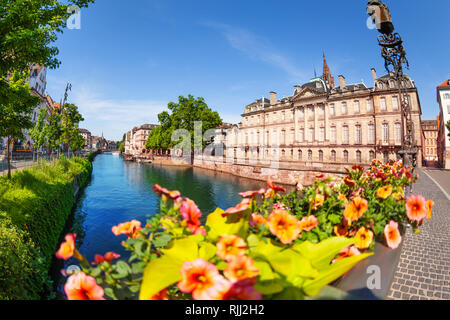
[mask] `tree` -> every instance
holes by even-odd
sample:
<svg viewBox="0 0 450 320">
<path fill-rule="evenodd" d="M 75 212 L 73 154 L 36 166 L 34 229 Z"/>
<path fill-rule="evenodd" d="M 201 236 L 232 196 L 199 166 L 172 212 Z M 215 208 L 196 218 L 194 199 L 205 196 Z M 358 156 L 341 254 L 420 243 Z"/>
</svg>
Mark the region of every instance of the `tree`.
<svg viewBox="0 0 450 320">
<path fill-rule="evenodd" d="M 23 129 L 30 129 L 33 125 L 31 118 L 31 114 L 33 110 L 40 102 L 40 98 L 35 96 L 31 95 L 31 90 L 27 81 L 26 80 L 27 77 L 25 73 L 14 72 L 10 77 L 9 81 L 1 80 L 0 83 L 1 90 L 0 117 L 0 137 L 7 137 L 7 152 L 8 178 L 11 178 L 11 162 L 12 150 L 11 146 L 14 139 L 24 139 Z"/>
<path fill-rule="evenodd" d="M 62 128 L 61 141 L 64 142 L 68 147 L 69 157 L 70 159 L 70 149 L 75 145 L 78 149 L 80 142 L 79 137 L 79 123 L 85 119 L 82 116 L 78 111 L 78 107 L 73 104 L 65 104 L 63 108 L 61 119 L 61 130 Z M 80 147 L 79 151 L 84 145 Z"/>
<path fill-rule="evenodd" d="M 55 56 L 59 53 L 57 48 L 50 45 L 57 40 L 58 34 L 63 32 L 67 19 L 72 14 L 67 10 L 70 5 L 76 5 L 80 8 L 86 7 L 96 0 L 70 0 L 66 1 L 52 0 L 2 0 L 0 4 L 0 79 L 3 79 L 15 71 L 25 72 L 29 71 L 29 63 L 35 63 L 44 65 L 50 68 L 54 68 L 58 67 L 60 63 Z"/>
<path fill-rule="evenodd" d="M 215 128 L 222 123 L 222 120 L 217 112 L 211 110 L 202 97 L 195 98 L 191 94 L 186 97 L 180 95 L 177 103 L 171 101 L 168 105 L 168 109 L 172 112 L 169 114 L 166 110 L 158 115 L 160 126 L 152 130 L 146 142 L 146 147 L 150 149 L 167 149 L 176 145 L 189 142 L 192 150 L 195 148 L 204 148 L 207 142 L 202 139 L 201 145 L 195 145 L 194 135 L 195 121 L 201 121 L 202 125 L 202 137 L 207 130 Z M 182 129 L 186 130 L 190 133 L 191 141 L 184 141 L 182 137 L 177 141 L 172 141 L 172 133 L 178 129 Z"/>
<path fill-rule="evenodd" d="M 48 110 L 45 108 L 40 108 L 38 118 L 35 125 L 32 130 L 30 130 L 29 134 L 31 139 L 33 143 L 33 146 L 38 154 L 37 156 L 39 160 L 39 156 L 38 150 L 46 144 L 46 137 L 44 127 L 45 129 L 45 120 L 48 114 Z M 34 154 L 33 152 L 33 156 L 34 158 Z"/>
<path fill-rule="evenodd" d="M 83 137 L 79 132 L 78 128 L 76 128 L 75 130 L 74 128 L 74 133 L 71 140 L 70 147 L 73 151 L 74 153 L 78 154 L 78 150 L 79 151 L 83 149 L 85 145 L 85 141 Z"/>
<path fill-rule="evenodd" d="M 54 151 L 58 151 L 60 147 L 62 134 L 62 129 L 60 121 L 61 121 L 61 115 L 57 113 L 52 113 L 49 117 L 48 122 L 44 128 L 44 131 L 47 138 L 48 146 L 49 147 L 51 151 L 52 159 L 54 159 Z"/>
</svg>

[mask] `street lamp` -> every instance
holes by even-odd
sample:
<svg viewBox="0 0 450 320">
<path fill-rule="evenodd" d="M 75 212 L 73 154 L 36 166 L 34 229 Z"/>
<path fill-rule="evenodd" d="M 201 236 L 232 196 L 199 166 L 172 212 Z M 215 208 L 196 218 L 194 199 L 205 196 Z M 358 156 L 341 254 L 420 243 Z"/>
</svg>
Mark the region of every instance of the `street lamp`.
<svg viewBox="0 0 450 320">
<path fill-rule="evenodd" d="M 412 118 L 411 107 L 409 102 L 406 85 L 407 79 L 403 72 L 403 64 L 409 69 L 409 65 L 403 45 L 403 41 L 398 33 L 394 33 L 394 27 L 388 6 L 380 0 L 369 0 L 366 11 L 372 19 L 377 29 L 382 34 L 378 36 L 378 42 L 382 49 L 381 55 L 385 60 L 385 67 L 389 75 L 393 72 L 393 77 L 397 82 L 401 107 L 402 144 L 401 149 L 398 153 L 402 156 L 404 166 L 416 168 L 417 160 L 418 149 L 414 140 L 414 128 Z"/>
</svg>

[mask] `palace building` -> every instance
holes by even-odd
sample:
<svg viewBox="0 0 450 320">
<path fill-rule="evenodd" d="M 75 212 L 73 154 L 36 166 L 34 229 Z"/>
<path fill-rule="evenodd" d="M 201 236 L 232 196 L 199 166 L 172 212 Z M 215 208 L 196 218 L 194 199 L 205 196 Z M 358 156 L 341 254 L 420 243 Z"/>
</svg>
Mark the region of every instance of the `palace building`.
<svg viewBox="0 0 450 320">
<path fill-rule="evenodd" d="M 401 148 L 403 131 L 402 130 L 401 105 L 397 84 L 391 73 L 377 78 L 376 70 L 372 68 L 373 87 L 369 88 L 363 83 L 347 84 L 344 76 L 340 75 L 337 87 L 324 54 L 323 59 L 323 75 L 295 88 L 292 96 L 278 100 L 275 92 L 270 92 L 270 99 L 262 98 L 246 106 L 239 129 L 233 128 L 226 134 L 226 155 L 235 159 L 251 159 L 256 162 L 270 160 L 320 167 L 331 164 L 334 168 L 347 167 L 351 164 L 370 164 L 374 158 L 382 161 L 395 160 L 399 158 L 398 152 Z M 415 143 L 421 150 L 421 107 L 417 89 L 413 80 L 408 77 L 402 86 L 407 88 L 409 102 L 412 108 L 412 118 L 414 125 Z M 423 161 L 420 153 L 417 160 L 419 167 Z"/>
</svg>

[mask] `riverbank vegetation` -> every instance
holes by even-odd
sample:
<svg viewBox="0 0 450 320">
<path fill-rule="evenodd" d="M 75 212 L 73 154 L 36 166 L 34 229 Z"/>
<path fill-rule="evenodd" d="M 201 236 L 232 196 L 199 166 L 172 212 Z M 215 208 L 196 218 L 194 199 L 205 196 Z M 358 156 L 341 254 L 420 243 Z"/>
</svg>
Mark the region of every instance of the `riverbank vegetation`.
<svg viewBox="0 0 450 320">
<path fill-rule="evenodd" d="M 350 270 L 360 261 L 372 255 L 376 240 L 394 250 L 398 248 L 402 240 L 402 231 L 409 223 L 417 233 L 425 218 L 430 220 L 433 201 L 427 201 L 420 195 L 405 197 L 405 189 L 417 179 L 400 161 L 383 164 L 375 160 L 368 170 L 355 165 L 341 182 L 319 174 L 315 183 L 307 188 L 300 185 L 288 195 L 284 188 L 267 181 L 268 188 L 240 193 L 243 199 L 237 206 L 224 210 L 218 209 L 204 218 L 194 201 L 182 196 L 179 191 L 170 191 L 156 184 L 153 189 L 161 198 L 160 212 L 144 225 L 140 221 L 134 220 L 114 226 L 111 231 L 115 235 L 129 238 L 121 244 L 132 253 L 127 262 L 114 252 L 100 253 L 91 263 L 77 251 L 75 244 L 76 234 L 68 234 L 56 255 L 61 259 L 78 258 L 82 263 L 79 271 L 67 270 L 68 279 L 64 288 L 68 299 L 111 299 L 178 300 L 238 299 L 245 300 L 269 299 L 295 300 L 318 296 L 330 298 L 347 296 L 328 285 Z"/>
<path fill-rule="evenodd" d="M 36 166 L 13 174 L 11 179 L 0 177 L 0 300 L 35 299 L 40 299 L 46 290 L 51 288 L 48 271 L 62 232 L 69 216 L 76 201 L 75 190 L 84 188 L 89 183 L 92 170 L 92 164 L 88 159 L 74 158 L 70 160 L 62 157 L 52 163 L 42 161 Z"/>
</svg>

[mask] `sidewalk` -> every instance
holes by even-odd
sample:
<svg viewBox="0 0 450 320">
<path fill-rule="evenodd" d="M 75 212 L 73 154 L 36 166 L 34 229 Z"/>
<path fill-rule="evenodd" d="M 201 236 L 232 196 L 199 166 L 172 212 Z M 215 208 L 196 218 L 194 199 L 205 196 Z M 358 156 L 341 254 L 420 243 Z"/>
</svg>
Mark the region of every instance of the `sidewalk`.
<svg viewBox="0 0 450 320">
<path fill-rule="evenodd" d="M 423 170 L 419 170 L 420 177 L 418 181 L 413 187 L 413 195 L 421 194 L 427 199 L 432 199 L 435 203 L 433 210 L 431 220 L 426 220 L 421 228 L 421 234 L 416 234 L 412 232 L 411 228 L 408 229 L 405 236 L 399 263 L 388 295 L 388 299 L 403 300 L 424 300 L 428 299 L 439 300 L 446 300 L 450 299 L 450 201 L 441 189 L 434 181 L 427 176 Z M 433 176 L 440 180 L 446 178 L 444 174 L 434 172 Z M 426 173 L 430 174 L 430 170 L 425 169 Z"/>
</svg>

